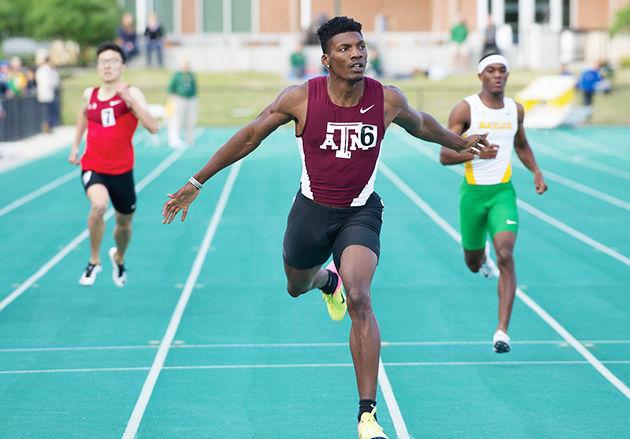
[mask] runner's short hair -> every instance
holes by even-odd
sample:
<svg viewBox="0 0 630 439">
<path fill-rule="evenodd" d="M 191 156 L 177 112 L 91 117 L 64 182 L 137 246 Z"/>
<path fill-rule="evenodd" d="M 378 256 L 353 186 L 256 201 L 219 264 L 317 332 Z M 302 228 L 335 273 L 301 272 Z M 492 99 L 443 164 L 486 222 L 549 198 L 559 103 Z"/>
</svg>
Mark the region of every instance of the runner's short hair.
<svg viewBox="0 0 630 439">
<path fill-rule="evenodd" d="M 348 32 L 357 32 L 361 34 L 362 24 L 346 16 L 337 16 L 327 21 L 320 26 L 317 32 L 323 52 L 323 53 L 328 54 L 328 44 L 331 38 L 338 34 Z"/>
<path fill-rule="evenodd" d="M 122 58 L 122 62 L 125 63 L 126 61 L 126 56 L 124 52 L 120 46 L 110 41 L 104 41 L 106 42 L 102 42 L 97 48 L 96 53 L 97 58 L 102 52 L 109 50 L 112 50 L 118 52 Z"/>
</svg>

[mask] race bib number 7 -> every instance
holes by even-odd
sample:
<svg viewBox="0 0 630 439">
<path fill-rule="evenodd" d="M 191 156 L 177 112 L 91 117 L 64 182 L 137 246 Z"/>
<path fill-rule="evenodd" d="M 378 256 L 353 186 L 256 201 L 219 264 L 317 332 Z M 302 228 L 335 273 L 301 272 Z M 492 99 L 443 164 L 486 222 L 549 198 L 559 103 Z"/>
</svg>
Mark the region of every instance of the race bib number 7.
<svg viewBox="0 0 630 439">
<path fill-rule="evenodd" d="M 108 127 L 116 125 L 116 121 L 113 108 L 105 108 L 101 110 L 101 118 L 102 126 L 104 127 Z"/>
</svg>

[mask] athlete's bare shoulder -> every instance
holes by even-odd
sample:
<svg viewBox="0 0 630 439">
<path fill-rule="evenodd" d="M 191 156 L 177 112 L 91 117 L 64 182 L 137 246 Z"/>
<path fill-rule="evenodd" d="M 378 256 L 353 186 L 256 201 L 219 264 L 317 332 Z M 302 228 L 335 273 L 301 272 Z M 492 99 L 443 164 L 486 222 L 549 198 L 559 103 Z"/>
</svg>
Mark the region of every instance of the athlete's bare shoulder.
<svg viewBox="0 0 630 439">
<path fill-rule="evenodd" d="M 386 108 L 388 107 L 402 109 L 407 105 L 407 99 L 403 92 L 398 87 L 391 85 L 383 85 L 384 101 Z"/>
<path fill-rule="evenodd" d="M 292 114 L 291 111 L 301 106 L 306 104 L 308 96 L 308 87 L 306 82 L 298 85 L 293 85 L 286 88 L 280 93 L 272 104 L 272 110 L 283 112 L 288 114 Z"/>
<path fill-rule="evenodd" d="M 83 95 L 83 99 L 85 103 L 88 103 L 95 87 L 88 87 L 84 90 Z"/>
<path fill-rule="evenodd" d="M 383 85 L 384 103 L 384 119 L 385 127 L 387 127 L 393 122 L 406 124 L 406 120 L 415 118 L 413 117 L 418 114 L 410 108 L 406 97 L 402 91 L 398 87 L 390 85 Z"/>
<path fill-rule="evenodd" d="M 276 98 L 262 113 L 266 112 L 270 115 L 274 114 L 279 115 L 287 119 L 296 121 L 296 126 L 300 131 L 306 115 L 308 95 L 308 87 L 306 82 L 302 84 L 289 86 L 282 91 Z"/>
</svg>

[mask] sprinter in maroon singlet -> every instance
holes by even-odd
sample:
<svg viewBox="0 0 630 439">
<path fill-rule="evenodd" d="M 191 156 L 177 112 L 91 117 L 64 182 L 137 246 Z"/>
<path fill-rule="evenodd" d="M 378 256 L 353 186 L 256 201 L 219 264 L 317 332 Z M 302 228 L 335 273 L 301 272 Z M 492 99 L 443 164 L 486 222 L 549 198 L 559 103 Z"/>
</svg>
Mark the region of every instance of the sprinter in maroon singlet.
<svg viewBox="0 0 630 439">
<path fill-rule="evenodd" d="M 116 212 L 116 225 L 114 231 L 115 247 L 110 248 L 109 255 L 112 265 L 112 277 L 116 286 L 121 287 L 125 285 L 127 277 L 124 265 L 124 255 L 131 236 L 131 222 L 136 203 L 136 197 L 133 177 L 134 155 L 132 138 L 139 119 L 143 125 L 152 132 L 157 132 L 158 127 L 157 123 L 147 110 L 144 96 L 138 88 L 129 86 L 120 80 L 124 70 L 125 56 L 120 47 L 110 42 L 99 45 L 97 52 L 97 69 L 102 81 L 101 87 L 87 88 L 84 93 L 85 104 L 78 116 L 75 137 L 69 158 L 70 162 L 82 167 L 82 182 L 91 206 L 88 221 L 91 251 L 88 263 L 79 280 L 80 285 L 92 286 L 102 266 L 99 253 L 105 226 L 103 217 L 110 199 Z M 86 150 L 79 161 L 79 145 L 87 128 Z"/>
<path fill-rule="evenodd" d="M 351 319 L 350 343 L 359 393 L 359 439 L 387 438 L 375 418 L 376 393 L 380 348 L 380 333 L 371 305 L 371 283 L 379 258 L 382 200 L 373 190 L 382 138 L 387 127 L 393 122 L 401 126 L 413 136 L 440 144 L 455 151 L 477 153 L 486 149 L 485 135 L 473 135 L 465 139 L 446 130 L 432 117 L 410 107 L 399 88 L 382 86 L 378 81 L 363 76 L 367 58 L 366 44 L 361 33 L 361 25 L 348 17 L 335 17 L 322 25 L 318 33 L 323 51 L 322 62 L 331 74 L 285 89 L 256 119 L 239 131 L 212 156 L 205 166 L 165 203 L 163 210 L 164 223 L 170 223 L 181 209 L 184 221 L 190 204 L 197 196 L 201 186 L 219 171 L 249 154 L 270 134 L 281 125 L 294 121 L 303 169 L 300 188 L 289 215 L 283 250 L 288 293 L 295 298 L 313 289 L 322 289 L 332 319 L 342 319 L 346 304 L 343 287 L 347 296 L 347 309 Z M 325 268 L 321 268 L 332 254 L 334 263 Z"/>
</svg>

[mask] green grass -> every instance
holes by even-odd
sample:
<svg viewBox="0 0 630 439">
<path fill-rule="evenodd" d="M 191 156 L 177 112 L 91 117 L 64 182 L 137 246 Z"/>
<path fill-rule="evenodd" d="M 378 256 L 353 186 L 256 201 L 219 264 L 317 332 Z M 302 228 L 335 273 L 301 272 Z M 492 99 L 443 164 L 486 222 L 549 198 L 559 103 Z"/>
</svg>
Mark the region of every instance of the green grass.
<svg viewBox="0 0 630 439">
<path fill-rule="evenodd" d="M 250 73 L 199 73 L 200 124 L 208 126 L 241 125 L 252 119 L 289 84 L 281 75 L 248 72 Z M 451 77 L 438 81 L 431 81 L 424 77 L 418 77 L 407 80 L 384 80 L 384 83 L 398 86 L 405 92 L 411 105 L 434 116 L 444 124 L 452 107 L 465 96 L 479 90 L 479 82 L 476 75 L 472 74 Z M 593 124 L 630 124 L 630 111 L 621 111 L 630 100 L 630 68 L 615 72 L 613 94 L 595 96 Z M 81 96 L 84 88 L 100 83 L 94 69 L 76 71 L 63 81 L 63 122 L 73 124 L 81 104 Z M 162 70 L 132 69 L 125 73 L 124 79 L 131 84 L 137 85 L 142 89 L 150 103 L 165 103 L 167 94 L 166 90 L 171 72 Z M 508 96 L 513 96 L 535 78 L 545 72 L 521 71 L 513 71 L 510 76 L 507 89 Z"/>
</svg>

